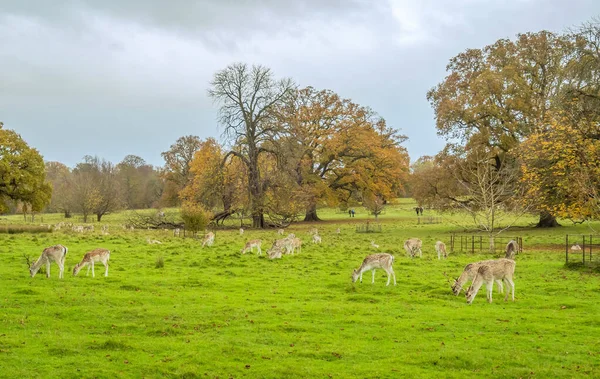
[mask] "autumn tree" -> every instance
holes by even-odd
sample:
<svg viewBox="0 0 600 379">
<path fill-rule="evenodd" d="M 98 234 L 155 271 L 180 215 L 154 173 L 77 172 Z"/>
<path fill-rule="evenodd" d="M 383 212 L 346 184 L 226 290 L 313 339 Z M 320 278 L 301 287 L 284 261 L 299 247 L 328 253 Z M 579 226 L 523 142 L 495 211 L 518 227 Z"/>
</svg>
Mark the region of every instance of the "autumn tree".
<svg viewBox="0 0 600 379">
<path fill-rule="evenodd" d="M 224 150 L 215 139 L 210 138 L 202 142 L 190 165 L 190 172 L 191 178 L 179 195 L 183 202 L 200 204 L 206 209 L 212 210 L 219 209 L 215 212 L 216 222 L 220 221 L 245 207 L 248 202 L 245 167 L 241 160 L 232 155 L 226 158 Z"/>
<path fill-rule="evenodd" d="M 46 182 L 45 165 L 42 157 L 36 149 L 29 147 L 19 134 L 11 130 L 5 129 L 0 121 L 0 211 L 6 211 L 8 201 L 16 202 L 19 201 L 28 205 L 33 211 L 40 212 L 50 201 L 52 190 L 51 186 Z"/>
<path fill-rule="evenodd" d="M 560 106 L 565 82 L 565 73 L 569 60 L 573 53 L 573 45 L 568 38 L 544 31 L 536 33 L 527 33 L 518 35 L 516 41 L 503 39 L 481 49 L 470 49 L 452 58 L 447 68 L 449 74 L 443 82 L 428 92 L 427 97 L 435 111 L 437 132 L 448 139 L 457 140 L 469 148 L 475 149 L 479 146 L 496 152 L 497 156 L 493 158 L 498 172 L 502 171 L 502 154 L 512 154 L 518 147 L 522 140 L 546 124 L 548 112 Z M 557 225 L 554 216 L 541 209 L 539 226 L 548 226 Z"/>
<path fill-rule="evenodd" d="M 408 172 L 408 156 L 401 144 L 406 138 L 387 126 L 385 121 L 368 108 L 362 107 L 327 90 L 321 92 L 309 87 L 294 92 L 288 100 L 277 108 L 278 119 L 284 126 L 285 135 L 278 140 L 279 150 L 286 152 L 280 158 L 303 191 L 307 202 L 305 213 L 305 221 L 318 221 L 317 206 L 319 202 L 334 205 L 348 201 L 353 194 L 359 195 L 363 192 L 376 192 L 383 196 L 392 197 L 401 192 Z"/>
<path fill-rule="evenodd" d="M 45 162 L 47 178 L 53 189 L 50 203 L 47 209 L 52 212 L 63 212 L 65 218 L 70 218 L 72 213 L 73 201 L 72 197 L 74 192 L 73 183 L 73 179 L 71 171 L 67 166 L 59 162 Z"/>
<path fill-rule="evenodd" d="M 240 159 L 246 167 L 248 176 L 248 191 L 250 199 L 250 207 L 253 220 L 253 227 L 261 228 L 265 227 L 264 213 L 265 189 L 262 182 L 259 161 L 261 155 L 267 152 L 265 143 L 274 139 L 280 131 L 280 126 L 275 122 L 273 112 L 276 107 L 284 102 L 294 88 L 294 83 L 289 79 L 276 80 L 270 69 L 259 65 L 250 66 L 242 63 L 235 63 L 216 73 L 210 84 L 209 95 L 219 106 L 219 122 L 224 128 L 224 133 L 233 148 L 227 152 L 226 157 L 234 156 Z"/>
<path fill-rule="evenodd" d="M 73 191 L 71 197 L 72 205 L 69 207 L 73 210 L 82 214 L 84 223 L 88 221 L 88 216 L 91 215 L 100 203 L 101 199 L 100 191 L 97 185 L 97 176 L 90 165 L 86 163 L 79 163 L 73 170 L 72 185 Z"/>
<path fill-rule="evenodd" d="M 196 151 L 198 151 L 201 145 L 201 141 L 199 137 L 190 135 L 179 138 L 175 143 L 171 145 L 169 150 L 160 154 L 166 162 L 162 173 L 165 183 L 162 199 L 163 204 L 169 206 L 173 206 L 179 203 L 179 192 L 187 185 L 190 178 L 190 167 Z"/>
<path fill-rule="evenodd" d="M 162 191 L 162 182 L 157 171 L 152 166 L 147 164 L 141 157 L 133 155 L 127 155 L 117 166 L 117 175 L 124 205 L 129 209 L 141 209 L 153 207 L 160 198 Z"/>
<path fill-rule="evenodd" d="M 73 171 L 75 186 L 74 203 L 78 211 L 83 213 L 85 223 L 89 214 L 95 214 L 99 223 L 103 216 L 120 208 L 122 204 L 121 200 L 119 184 L 115 167 L 112 163 L 97 157 L 85 156 L 84 161 L 76 165 Z"/>
<path fill-rule="evenodd" d="M 551 121 L 545 133 L 534 133 L 523 143 L 523 181 L 528 182 L 526 197 L 528 201 L 536 204 L 541 208 L 552 214 L 578 222 L 600 217 L 600 124 L 586 120 L 576 120 L 562 114 Z"/>
</svg>

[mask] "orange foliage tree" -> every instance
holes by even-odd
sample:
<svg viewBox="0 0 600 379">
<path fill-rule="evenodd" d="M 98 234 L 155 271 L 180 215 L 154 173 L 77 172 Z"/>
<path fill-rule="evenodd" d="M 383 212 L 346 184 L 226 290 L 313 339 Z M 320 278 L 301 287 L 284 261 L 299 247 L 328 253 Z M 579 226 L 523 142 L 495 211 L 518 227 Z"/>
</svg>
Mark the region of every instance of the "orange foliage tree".
<svg viewBox="0 0 600 379">
<path fill-rule="evenodd" d="M 318 221 L 317 208 L 319 203 L 334 205 L 346 202 L 355 194 L 359 199 L 363 193 L 369 192 L 383 198 L 394 197 L 401 193 L 408 174 L 408 154 L 401 144 L 406 138 L 387 126 L 385 121 L 368 108 L 362 107 L 327 90 L 319 91 L 310 86 L 295 92 L 291 99 L 278 108 L 278 121 L 284 125 L 284 136 L 277 141 L 280 151 L 284 152 L 282 159 L 286 168 L 304 195 L 305 204 L 305 221 Z"/>
</svg>

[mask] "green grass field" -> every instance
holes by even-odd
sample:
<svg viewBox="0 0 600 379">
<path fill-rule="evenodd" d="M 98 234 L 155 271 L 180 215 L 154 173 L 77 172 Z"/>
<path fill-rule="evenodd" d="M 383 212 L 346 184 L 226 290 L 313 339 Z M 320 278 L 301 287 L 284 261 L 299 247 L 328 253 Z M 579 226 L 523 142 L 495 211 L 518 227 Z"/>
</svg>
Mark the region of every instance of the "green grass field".
<svg viewBox="0 0 600 379">
<path fill-rule="evenodd" d="M 484 288 L 470 306 L 462 295 L 454 297 L 444 272 L 456 278 L 468 262 L 491 258 L 490 254 L 453 253 L 447 260 L 438 261 L 433 247 L 437 239 L 448 242 L 451 231 L 463 232 L 454 223 L 460 216 L 447 217 L 442 224 L 417 225 L 410 201 L 404 200 L 381 216 L 383 233 L 357 234 L 354 227 L 370 217 L 360 208 L 355 219 L 334 210 L 320 212 L 326 221 L 320 224 L 295 224 L 287 229 L 305 241 L 301 253 L 272 261 L 254 254 L 239 254 L 246 239 L 261 238 L 267 246 L 278 236 L 274 230 L 249 230 L 241 237 L 237 229 L 217 230 L 215 245 L 202 249 L 198 240 L 177 238 L 167 231 L 124 231 L 117 226 L 125 217 L 120 213 L 104 218 L 111 226 L 110 235 L 104 236 L 98 231 L 81 234 L 59 231 L 53 233 L 0 235 L 0 377 L 59 377 L 63 378 L 162 377 L 368 378 L 433 377 L 532 377 L 545 378 L 600 377 L 600 279 L 595 271 L 564 268 L 564 234 L 591 232 L 587 225 L 569 226 L 554 230 L 537 230 L 527 227 L 535 218 L 525 218 L 506 236 L 523 236 L 526 251 L 516 257 L 516 302 L 506 302 L 495 290 L 493 304 L 486 303 Z M 381 246 L 378 251 L 394 254 L 398 285 L 385 287 L 386 274 L 378 269 L 374 286 L 366 272 L 363 283 L 351 283 L 350 275 L 366 255 L 377 251 L 369 246 L 372 239 Z M 31 279 L 23 255 L 37 258 L 44 247 L 59 243 L 69 247 L 64 279 L 58 280 L 58 267 L 53 263 L 50 280 L 41 272 Z M 85 276 L 85 269 L 75 278 L 70 272 L 85 252 L 100 246 L 112 250 L 108 278 L 103 277 L 103 265 L 97 265 L 95 278 Z M 408 259 L 401 247 L 409 236 L 423 239 L 423 259 Z M 311 245 L 308 230 L 317 225 L 324 242 L 320 245 Z M 58 222 L 60 215 L 44 215 L 44 222 Z M 147 237 L 163 241 L 162 245 L 147 245 Z M 17 222 L 23 219 L 12 215 L 1 222 Z M 161 257 L 165 267 L 155 267 Z"/>
</svg>

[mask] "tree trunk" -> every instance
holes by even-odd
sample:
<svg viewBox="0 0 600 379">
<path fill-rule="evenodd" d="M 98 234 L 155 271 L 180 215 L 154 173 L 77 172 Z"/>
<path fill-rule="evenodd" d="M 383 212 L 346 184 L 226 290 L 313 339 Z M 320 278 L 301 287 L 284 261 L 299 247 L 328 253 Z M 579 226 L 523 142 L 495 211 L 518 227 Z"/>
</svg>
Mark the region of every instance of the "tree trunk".
<svg viewBox="0 0 600 379">
<path fill-rule="evenodd" d="M 307 209 L 305 215 L 304 221 L 308 222 L 323 221 L 318 217 L 317 212 L 317 205 L 315 204 L 310 204 Z"/>
<path fill-rule="evenodd" d="M 100 222 L 103 215 L 103 214 L 98 213 L 97 216 L 97 221 Z"/>
<path fill-rule="evenodd" d="M 72 216 L 70 211 L 66 210 L 64 212 L 64 217 L 67 218 L 71 218 Z"/>
<path fill-rule="evenodd" d="M 561 226 L 556 220 L 555 216 L 546 211 L 542 211 L 540 214 L 540 218 L 538 223 L 535 227 L 541 228 L 545 228 L 556 227 Z"/>
<path fill-rule="evenodd" d="M 88 215 L 87 213 L 83 213 L 83 222 L 86 223 L 87 223 L 87 219 Z"/>
<path fill-rule="evenodd" d="M 253 217 L 253 228 L 264 228 L 265 225 L 264 220 L 264 215 L 261 213 L 257 214 L 255 214 L 251 217 Z"/>
</svg>

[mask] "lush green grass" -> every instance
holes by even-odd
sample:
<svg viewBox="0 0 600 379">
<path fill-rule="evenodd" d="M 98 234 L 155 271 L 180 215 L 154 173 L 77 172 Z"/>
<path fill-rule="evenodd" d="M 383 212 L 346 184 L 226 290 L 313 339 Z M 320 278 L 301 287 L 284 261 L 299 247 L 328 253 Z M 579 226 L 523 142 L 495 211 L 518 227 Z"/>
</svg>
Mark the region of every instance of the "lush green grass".
<svg viewBox="0 0 600 379">
<path fill-rule="evenodd" d="M 0 235 L 0 376 L 5 377 L 304 377 L 462 377 L 474 373 L 481 377 L 574 377 L 599 375 L 600 279 L 596 273 L 565 269 L 561 247 L 565 233 L 589 232 L 586 226 L 567 227 L 551 231 L 525 228 L 533 219 L 522 220 L 521 227 L 506 234 L 524 236 L 525 252 L 517 257 L 515 302 L 504 302 L 502 296 L 494 292 L 494 303 L 487 304 L 483 290 L 469 307 L 463 296 L 453 297 L 444 273 L 457 277 L 466 263 L 490 256 L 452 253 L 447 261 L 438 261 L 432 245 L 439 239 L 447 241 L 451 232 L 458 230 L 450 217 L 442 224 L 418 225 L 407 200 L 382 215 L 383 233 L 356 234 L 355 224 L 369 217 L 358 207 L 356 220 L 332 209 L 321 214 L 326 221 L 318 226 L 324 243 L 318 247 L 309 243 L 308 230 L 315 225 L 297 224 L 288 229 L 306 242 L 300 254 L 273 261 L 252 254 L 240 255 L 245 239 L 262 238 L 265 245 L 277 237 L 275 231 L 247 231 L 242 237 L 237 230 L 218 230 L 214 247 L 201 249 L 199 240 L 176 238 L 166 231 L 143 231 L 125 232 L 116 227 L 123 215 L 106 216 L 106 223 L 114 224 L 108 237 L 98 232 L 79 234 L 61 231 L 50 234 Z M 379 269 L 373 286 L 367 272 L 364 283 L 351 284 L 350 274 L 373 249 L 368 246 L 373 238 L 383 252 L 394 253 L 398 286 L 385 287 L 385 274 Z M 22 254 L 38 257 L 42 248 L 59 242 L 69 247 L 65 279 L 58 280 L 58 267 L 53 265 L 50 280 L 41 273 L 31 280 Z M 70 272 L 86 251 L 101 246 L 112 250 L 108 279 L 102 276 L 103 265 L 96 267 L 96 277 L 72 276 Z M 400 247 L 407 237 L 420 237 L 424 243 L 424 258 L 409 260 Z M 146 237 L 161 240 L 163 245 L 147 245 Z M 547 249 L 554 242 L 560 246 L 555 250 Z"/>
</svg>

